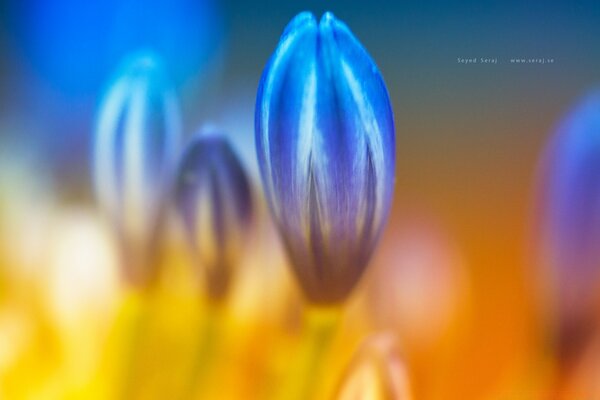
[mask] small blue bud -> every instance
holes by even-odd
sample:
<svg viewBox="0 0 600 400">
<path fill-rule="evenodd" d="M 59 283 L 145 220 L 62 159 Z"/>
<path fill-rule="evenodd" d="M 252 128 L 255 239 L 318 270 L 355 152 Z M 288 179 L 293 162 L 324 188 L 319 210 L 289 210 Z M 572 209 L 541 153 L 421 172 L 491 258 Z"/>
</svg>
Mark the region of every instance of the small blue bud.
<svg viewBox="0 0 600 400">
<path fill-rule="evenodd" d="M 252 213 L 252 203 L 250 185 L 241 163 L 224 136 L 211 132 L 201 132 L 191 142 L 184 153 L 178 170 L 175 194 L 176 207 L 185 227 L 195 261 L 203 273 L 210 298 L 219 299 L 226 295 L 233 271 L 240 259 L 242 245 L 245 240 Z"/>
<path fill-rule="evenodd" d="M 327 12 L 318 24 L 312 13 L 304 12 L 295 17 L 286 28 L 275 51 L 263 73 L 258 91 L 255 118 L 256 147 L 264 189 L 272 213 L 283 239 L 295 272 L 308 299 L 318 303 L 339 302 L 347 296 L 363 273 L 389 212 L 394 186 L 395 152 L 394 122 L 389 98 L 385 84 L 374 62 L 346 25 Z"/>
<path fill-rule="evenodd" d="M 176 96 L 168 81 L 160 60 L 156 55 L 143 53 L 135 56 L 126 62 L 109 88 L 101 104 L 97 120 L 93 148 L 93 172 L 96 192 L 100 205 L 108 215 L 118 234 L 124 253 L 125 273 L 128 279 L 136 283 L 147 281 L 153 272 L 157 237 L 161 227 L 165 207 L 180 146 L 180 114 Z"/>
</svg>

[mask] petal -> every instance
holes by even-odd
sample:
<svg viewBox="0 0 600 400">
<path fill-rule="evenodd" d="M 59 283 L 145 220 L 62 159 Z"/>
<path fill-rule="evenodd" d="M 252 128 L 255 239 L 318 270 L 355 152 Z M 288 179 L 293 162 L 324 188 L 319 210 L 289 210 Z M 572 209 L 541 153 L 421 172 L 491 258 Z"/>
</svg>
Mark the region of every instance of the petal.
<svg viewBox="0 0 600 400">
<path fill-rule="evenodd" d="M 336 391 L 335 399 L 339 400 L 362 399 L 382 399 L 409 400 L 413 398 L 412 391 L 405 362 L 402 357 L 399 348 L 398 341 L 392 333 L 385 332 L 369 336 L 362 343 L 349 364 Z"/>
<path fill-rule="evenodd" d="M 314 76 L 315 53 L 317 28 L 316 19 L 309 13 L 301 13 L 288 24 L 277 48 L 263 74 L 258 93 L 256 119 L 256 131 L 262 133 L 257 136 L 257 153 L 264 178 L 266 195 L 277 215 L 281 213 L 280 204 L 297 209 L 306 201 L 307 195 L 304 183 L 305 175 L 300 175 L 297 171 L 305 171 L 307 164 L 307 153 L 310 149 L 310 128 L 315 108 L 309 106 L 314 99 L 314 88 L 306 84 L 306 76 Z M 300 160 L 290 156 L 298 152 L 301 154 Z"/>
</svg>

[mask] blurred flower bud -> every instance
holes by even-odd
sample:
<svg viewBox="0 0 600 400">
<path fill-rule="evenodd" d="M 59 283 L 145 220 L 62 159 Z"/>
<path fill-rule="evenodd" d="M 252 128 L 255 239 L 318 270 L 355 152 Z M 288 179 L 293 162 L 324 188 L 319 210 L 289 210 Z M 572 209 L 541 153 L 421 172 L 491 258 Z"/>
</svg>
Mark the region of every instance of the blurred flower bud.
<svg viewBox="0 0 600 400">
<path fill-rule="evenodd" d="M 559 124 L 554 137 L 548 147 L 542 161 L 541 190 L 538 199 L 538 223 L 542 262 L 546 276 L 551 275 L 551 291 L 554 295 L 549 307 L 556 315 L 562 357 L 571 357 L 585 340 L 592 328 L 592 320 L 596 320 L 600 270 L 600 92 L 596 91 L 586 97 L 570 111 Z"/>
<path fill-rule="evenodd" d="M 176 188 L 176 202 L 179 213 L 184 223 L 194 256 L 204 271 L 209 295 L 213 299 L 222 298 L 227 292 L 233 269 L 240 260 L 240 247 L 246 238 L 247 230 L 252 214 L 252 202 L 249 181 L 239 160 L 224 136 L 211 132 L 203 132 L 190 142 L 179 166 Z"/>
<path fill-rule="evenodd" d="M 389 400 L 410 400 L 412 396 L 407 372 L 401 357 L 393 335 L 385 333 L 371 336 L 365 340 L 363 344 L 354 357 L 346 371 L 336 393 L 335 399 L 340 400 L 368 399 Z"/>
<path fill-rule="evenodd" d="M 467 280 L 464 266 L 456 245 L 436 224 L 425 217 L 410 215 L 400 219 L 388 233 L 383 241 L 379 255 L 375 260 L 366 285 L 366 314 L 377 329 L 390 329 L 397 332 L 409 351 L 426 350 L 447 334 L 464 306 L 467 295 Z"/>
<path fill-rule="evenodd" d="M 161 62 L 156 55 L 143 53 L 134 57 L 125 64 L 110 87 L 101 104 L 96 126 L 93 156 L 94 163 L 93 168 L 95 186 L 100 205 L 108 215 L 118 234 L 124 253 L 125 274 L 130 281 L 138 283 L 150 280 L 155 269 L 154 262 L 158 234 L 161 228 L 161 222 L 180 142 L 180 118 L 178 104 L 174 92 L 169 84 Z"/>
<path fill-rule="evenodd" d="M 297 277 L 308 299 L 317 303 L 333 303 L 345 299 L 363 273 L 387 217 L 393 193 L 395 160 L 395 142 L 393 116 L 387 91 L 381 75 L 370 56 L 346 26 L 329 12 L 324 14 L 319 23 L 312 14 L 305 12 L 295 17 L 286 28 L 278 46 L 263 73 L 257 96 L 255 125 L 257 153 L 265 193 Z"/>
</svg>

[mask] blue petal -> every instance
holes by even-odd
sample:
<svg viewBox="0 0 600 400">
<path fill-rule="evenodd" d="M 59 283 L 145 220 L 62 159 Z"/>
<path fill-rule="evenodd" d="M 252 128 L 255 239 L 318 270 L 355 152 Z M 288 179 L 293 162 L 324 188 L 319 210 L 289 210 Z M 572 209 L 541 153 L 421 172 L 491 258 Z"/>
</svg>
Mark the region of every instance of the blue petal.
<svg viewBox="0 0 600 400">
<path fill-rule="evenodd" d="M 337 20 L 331 13 L 326 13 L 318 25 L 312 14 L 302 13 L 289 24 L 263 75 L 258 91 L 256 117 L 256 145 L 266 194 L 296 271 L 309 297 L 317 301 L 336 300 L 346 295 L 360 276 L 368 260 L 389 211 L 394 181 L 395 150 L 393 117 L 387 91 L 380 74 L 371 58 L 345 25 Z"/>
</svg>

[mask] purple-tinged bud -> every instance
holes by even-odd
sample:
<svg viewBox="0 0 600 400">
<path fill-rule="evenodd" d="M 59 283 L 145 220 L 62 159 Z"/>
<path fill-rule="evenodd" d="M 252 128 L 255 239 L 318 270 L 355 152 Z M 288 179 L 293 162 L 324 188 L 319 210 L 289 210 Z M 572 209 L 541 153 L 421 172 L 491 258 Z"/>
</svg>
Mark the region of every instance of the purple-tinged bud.
<svg viewBox="0 0 600 400">
<path fill-rule="evenodd" d="M 304 12 L 295 17 L 286 28 L 275 51 L 263 73 L 257 96 L 255 126 L 257 153 L 264 189 L 272 214 L 281 234 L 295 273 L 308 299 L 317 303 L 334 303 L 345 299 L 362 275 L 387 218 L 393 193 L 395 161 L 395 138 L 392 111 L 386 87 L 374 62 L 346 25 L 327 12 L 319 23 L 311 13 Z"/>
<path fill-rule="evenodd" d="M 551 293 L 550 310 L 554 313 L 559 332 L 559 345 L 562 359 L 574 357 L 591 333 L 598 318 L 600 302 L 600 228 L 600 91 L 594 91 L 577 104 L 560 122 L 542 160 L 541 185 L 537 207 L 538 226 L 544 277 L 550 276 Z"/>
<path fill-rule="evenodd" d="M 248 229 L 252 215 L 252 201 L 250 184 L 241 163 L 224 136 L 211 132 L 202 132 L 191 141 L 183 155 L 178 172 L 175 193 L 177 209 L 185 227 L 194 258 L 205 279 L 209 298 L 218 299 L 225 297 L 235 266 L 240 263 L 241 248 L 247 237 Z"/>
</svg>

